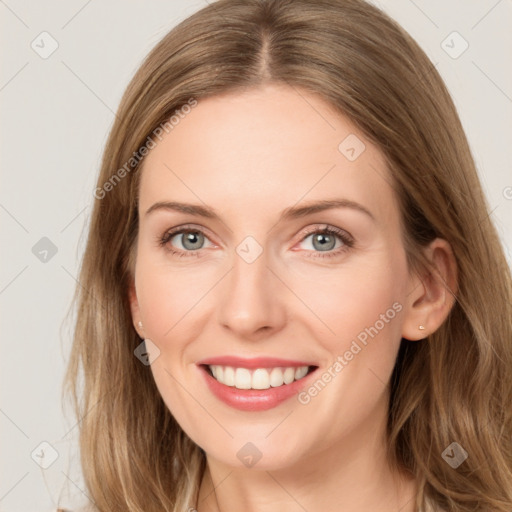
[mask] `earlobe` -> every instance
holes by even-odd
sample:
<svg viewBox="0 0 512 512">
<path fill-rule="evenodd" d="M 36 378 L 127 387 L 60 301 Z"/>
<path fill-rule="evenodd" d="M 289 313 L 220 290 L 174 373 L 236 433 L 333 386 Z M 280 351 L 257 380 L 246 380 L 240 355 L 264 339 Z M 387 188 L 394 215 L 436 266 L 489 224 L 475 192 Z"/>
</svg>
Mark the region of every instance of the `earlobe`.
<svg viewBox="0 0 512 512">
<path fill-rule="evenodd" d="M 409 285 L 409 293 L 406 300 L 406 309 L 402 332 L 402 337 L 409 340 L 414 341 L 423 339 L 437 330 L 448 316 L 456 300 L 455 295 L 457 291 L 457 270 L 456 261 L 449 243 L 443 239 L 437 238 L 424 250 L 424 255 L 430 264 L 430 268 L 424 270 L 421 274 L 412 276 Z"/>
</svg>

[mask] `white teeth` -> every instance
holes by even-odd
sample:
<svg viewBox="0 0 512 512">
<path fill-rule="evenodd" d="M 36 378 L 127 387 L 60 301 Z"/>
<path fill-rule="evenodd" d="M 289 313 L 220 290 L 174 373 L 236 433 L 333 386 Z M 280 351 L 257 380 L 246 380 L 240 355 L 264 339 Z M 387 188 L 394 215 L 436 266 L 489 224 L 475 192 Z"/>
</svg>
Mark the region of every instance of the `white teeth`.
<svg viewBox="0 0 512 512">
<path fill-rule="evenodd" d="M 223 383 L 228 386 L 235 386 L 235 372 L 233 367 L 225 367 L 224 370 L 222 378 L 223 378 L 223 381 L 218 381 Z"/>
<path fill-rule="evenodd" d="M 306 375 L 308 371 L 308 368 L 306 367 L 300 367 L 296 369 L 295 374 L 295 380 L 299 380 L 300 379 Z M 222 368 L 221 366 L 220 368 Z"/>
<path fill-rule="evenodd" d="M 285 384 L 289 384 L 294 381 L 295 377 L 295 369 L 293 368 L 286 368 L 284 372 L 284 382 Z"/>
<path fill-rule="evenodd" d="M 270 374 L 270 385 L 273 387 L 277 387 L 282 386 L 284 382 L 283 373 L 281 369 L 282 368 L 273 368 Z"/>
<path fill-rule="evenodd" d="M 238 389 L 251 389 L 251 374 L 249 370 L 245 368 L 237 368 L 235 372 L 235 387 Z"/>
<path fill-rule="evenodd" d="M 256 369 L 252 376 L 252 389 L 266 389 L 270 388 L 270 377 L 268 372 L 264 369 Z"/>
<path fill-rule="evenodd" d="M 246 368 L 236 368 L 228 366 L 213 365 L 209 365 L 212 374 L 217 381 L 225 385 L 239 389 L 267 389 L 271 387 L 277 387 L 289 384 L 304 377 L 308 372 L 309 366 L 295 367 L 276 367 L 271 369 L 261 368 L 250 370 Z"/>
</svg>

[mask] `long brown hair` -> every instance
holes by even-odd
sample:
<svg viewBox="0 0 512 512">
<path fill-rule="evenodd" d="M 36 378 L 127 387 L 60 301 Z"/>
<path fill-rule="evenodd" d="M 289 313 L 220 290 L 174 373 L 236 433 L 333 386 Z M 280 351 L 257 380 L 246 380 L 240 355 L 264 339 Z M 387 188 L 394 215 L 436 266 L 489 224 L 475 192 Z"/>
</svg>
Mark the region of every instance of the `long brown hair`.
<svg viewBox="0 0 512 512">
<path fill-rule="evenodd" d="M 364 0 L 219 0 L 196 13 L 171 30 L 148 55 L 125 92 L 105 148 L 76 296 L 77 314 L 75 334 L 63 392 L 72 398 L 76 415 L 80 420 L 80 446 L 83 472 L 88 491 L 99 511 L 182 511 L 194 506 L 205 465 L 205 453 L 183 432 L 163 402 L 149 370 L 132 353 L 141 341 L 133 327 L 127 295 L 133 268 L 132 253 L 138 230 L 137 194 L 142 158 L 132 160 L 156 130 L 192 100 L 271 82 L 285 83 L 296 89 L 314 93 L 351 120 L 382 151 L 392 176 L 402 217 L 403 235 L 410 268 L 423 266 L 420 249 L 437 236 L 450 242 L 458 268 L 458 287 L 455 304 L 441 328 L 417 344 L 403 340 L 392 377 L 389 419 L 389 457 L 394 463 L 412 473 L 418 481 L 417 509 L 462 512 L 491 510 L 512 511 L 512 290 L 510 271 L 478 179 L 470 149 L 453 102 L 438 72 L 414 40 L 394 21 Z M 441 455 L 455 441 L 469 456 L 456 470 Z"/>
</svg>

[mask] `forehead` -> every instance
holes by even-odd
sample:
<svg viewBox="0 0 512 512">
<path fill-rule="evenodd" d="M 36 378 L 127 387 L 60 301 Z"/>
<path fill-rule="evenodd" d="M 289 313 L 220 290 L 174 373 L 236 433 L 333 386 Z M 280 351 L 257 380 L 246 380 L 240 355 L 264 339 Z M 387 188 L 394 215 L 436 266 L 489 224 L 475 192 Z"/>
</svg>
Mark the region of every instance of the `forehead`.
<svg viewBox="0 0 512 512">
<path fill-rule="evenodd" d="M 156 201 L 173 201 L 203 202 L 216 209 L 235 215 L 254 214 L 278 214 L 286 207 L 304 201 L 344 198 L 366 205 L 377 217 L 389 219 L 397 214 L 396 203 L 383 156 L 346 117 L 337 113 L 316 95 L 292 87 L 272 85 L 260 88 L 202 99 L 162 138 L 146 157 L 142 172 L 139 209 L 144 212 Z"/>
</svg>

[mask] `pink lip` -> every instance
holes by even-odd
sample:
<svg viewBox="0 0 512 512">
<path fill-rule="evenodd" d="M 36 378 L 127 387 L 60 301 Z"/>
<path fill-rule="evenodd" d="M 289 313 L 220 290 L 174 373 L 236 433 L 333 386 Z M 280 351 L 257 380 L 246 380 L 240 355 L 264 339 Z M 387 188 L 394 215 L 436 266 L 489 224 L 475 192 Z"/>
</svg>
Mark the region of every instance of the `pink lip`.
<svg viewBox="0 0 512 512">
<path fill-rule="evenodd" d="M 282 359 L 270 357 L 244 358 L 233 356 L 219 356 L 202 360 L 197 363 L 199 365 L 214 365 L 238 367 L 250 369 L 263 368 L 286 367 L 291 367 L 312 366 L 314 363 L 308 362 Z"/>
<path fill-rule="evenodd" d="M 310 383 L 312 375 L 316 372 L 316 368 L 304 377 L 289 384 L 284 384 L 278 387 L 261 390 L 241 390 L 234 387 L 224 385 L 216 380 L 209 372 L 207 368 L 207 364 L 214 364 L 250 368 L 269 368 L 277 366 L 289 367 L 287 366 L 310 366 L 305 363 L 300 363 L 268 358 L 262 358 L 247 360 L 236 358 L 213 358 L 204 363 L 199 363 L 199 368 L 208 387 L 213 394 L 224 403 L 236 409 L 244 411 L 262 411 L 271 409 L 279 405 L 300 392 Z M 276 361 L 281 362 L 277 365 Z M 247 366 L 250 362 L 251 366 Z"/>
</svg>

